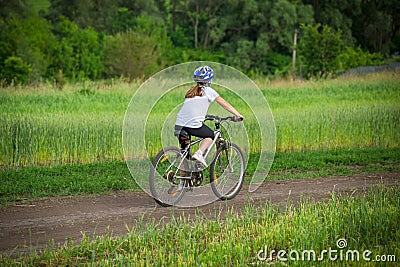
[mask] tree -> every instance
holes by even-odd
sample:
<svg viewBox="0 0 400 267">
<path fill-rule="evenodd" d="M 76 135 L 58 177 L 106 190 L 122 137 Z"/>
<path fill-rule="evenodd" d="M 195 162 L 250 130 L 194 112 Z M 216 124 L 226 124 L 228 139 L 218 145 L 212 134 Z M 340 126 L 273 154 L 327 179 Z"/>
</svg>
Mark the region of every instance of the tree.
<svg viewBox="0 0 400 267">
<path fill-rule="evenodd" d="M 17 14 L 21 16 L 22 15 L 27 11 L 29 5 L 27 4 L 26 0 L 11 1 L 9 0 L 0 0 L 0 19 L 4 21 L 7 21 L 10 16 L 11 15 L 13 15 Z"/>
<path fill-rule="evenodd" d="M 55 34 L 57 37 L 57 44 L 52 51 L 52 63 L 49 67 L 49 72 L 56 76 L 61 72 L 63 76 L 72 80 L 95 79 L 102 77 L 103 70 L 102 49 L 102 41 L 99 37 L 99 35 L 93 28 L 81 29 L 73 22 L 64 17 L 60 17 L 59 20 L 54 29 Z"/>
<path fill-rule="evenodd" d="M 342 32 L 342 36 L 345 45 L 350 46 L 354 45 L 354 37 L 352 32 L 352 28 L 354 23 L 354 19 L 360 16 L 362 12 L 361 7 L 361 0 L 304 0 L 304 3 L 311 4 L 314 8 L 315 15 L 314 16 L 316 22 L 322 25 L 329 25 L 332 29 L 336 31 L 340 30 Z"/>
<path fill-rule="evenodd" d="M 15 13 L 8 16 L 7 23 L 0 23 L 2 34 L 0 38 L 0 66 L 4 64 L 5 61 L 8 57 L 13 56 L 21 58 L 26 64 L 30 65 L 31 70 L 27 81 L 37 81 L 46 76 L 47 68 L 51 60 L 49 52 L 55 44 L 55 40 L 51 30 L 51 24 L 44 19 L 33 13 L 25 17 Z"/>
<path fill-rule="evenodd" d="M 298 49 L 302 64 L 304 68 L 304 73 L 307 78 L 313 77 L 324 78 L 334 74 L 334 71 L 338 69 L 339 65 L 338 57 L 343 47 L 343 42 L 341 39 L 341 31 L 336 32 L 330 27 L 326 25 L 322 26 L 319 24 L 314 25 L 301 25 L 301 37 L 300 37 Z"/>
<path fill-rule="evenodd" d="M 75 23 L 81 28 L 92 28 L 100 32 L 110 30 L 112 29 L 112 25 L 118 14 L 118 9 L 119 1 L 109 0 L 94 0 L 90 1 L 70 0 L 50 0 L 50 6 L 48 12 L 47 18 L 54 23 L 56 23 L 59 17 L 62 16 Z"/>
<path fill-rule="evenodd" d="M 170 28 L 170 32 L 175 44 L 181 47 L 181 44 L 177 42 L 176 38 L 184 34 L 187 39 L 191 41 L 191 47 L 196 49 L 200 47 L 207 49 L 218 36 L 214 30 L 219 26 L 219 13 L 225 1 L 217 1 L 205 0 L 201 2 L 196 0 L 172 0 L 163 2 L 163 8 L 167 14 L 167 22 Z M 178 41 L 183 41 L 181 37 Z M 217 32 L 221 33 L 223 32 L 219 31 Z M 184 41 L 183 43 L 188 43 Z"/>
<path fill-rule="evenodd" d="M 361 48 L 367 49 L 371 52 L 380 52 L 387 55 L 391 53 L 399 53 L 400 41 L 400 9 L 399 0 L 303 0 L 304 3 L 312 5 L 314 9 L 316 22 L 324 25 L 328 25 L 335 30 L 341 30 L 345 46 L 361 45 Z"/>
<path fill-rule="evenodd" d="M 105 42 L 105 53 L 104 64 L 106 73 L 109 77 L 120 76 L 126 77 L 132 80 L 138 78 L 142 78 L 154 73 L 155 71 L 159 69 L 159 62 L 161 55 L 159 47 L 156 40 L 149 36 L 129 30 L 123 33 L 119 33 L 114 36 L 108 36 Z"/>
<path fill-rule="evenodd" d="M 228 30 L 225 36 L 223 46 L 226 54 L 228 54 L 228 63 L 232 64 L 247 73 L 251 70 L 261 74 L 271 74 L 276 73 L 278 69 L 285 69 L 290 62 L 290 55 L 293 44 L 293 33 L 300 23 L 311 23 L 313 20 L 313 14 L 311 6 L 304 5 L 286 0 L 279 0 L 271 2 L 259 1 L 232 1 L 232 5 L 229 4 L 226 16 L 224 15 L 225 24 Z"/>
<path fill-rule="evenodd" d="M 367 49 L 371 52 L 380 52 L 387 55 L 393 53 L 399 52 L 400 42 L 400 17 L 399 19 L 400 7 L 399 2 L 395 0 L 375 1 L 365 0 L 361 0 L 361 15 L 355 18 L 355 22 L 353 28 L 353 33 L 362 47 Z"/>
</svg>

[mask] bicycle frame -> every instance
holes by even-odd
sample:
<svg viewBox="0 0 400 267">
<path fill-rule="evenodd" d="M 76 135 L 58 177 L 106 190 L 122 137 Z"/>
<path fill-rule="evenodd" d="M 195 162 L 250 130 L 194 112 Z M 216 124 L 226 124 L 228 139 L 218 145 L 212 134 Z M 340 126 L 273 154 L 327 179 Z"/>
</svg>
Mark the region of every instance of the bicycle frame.
<svg viewBox="0 0 400 267">
<path fill-rule="evenodd" d="M 215 136 L 211 144 L 207 150 L 203 153 L 203 156 L 206 158 L 210 152 L 212 147 L 215 145 L 216 141 L 220 138 L 221 134 L 220 130 L 215 130 L 214 132 Z M 202 141 L 205 138 L 199 138 L 192 141 L 191 141 L 187 148 L 183 151 L 183 157 L 186 157 L 189 152 L 191 147 L 196 144 Z"/>
<path fill-rule="evenodd" d="M 183 150 L 173 146 L 167 147 L 159 152 L 153 161 L 153 167 L 150 172 L 150 189 L 156 202 L 163 206 L 171 206 L 181 199 L 185 191 L 192 191 L 194 187 L 201 186 L 203 181 L 203 170 L 204 166 L 198 161 L 192 158 L 191 150 L 193 146 L 200 143 L 205 138 L 197 137 L 194 141 L 190 140 L 189 144 Z M 206 120 L 215 120 L 214 137 L 209 147 L 203 154 L 204 157 L 208 158 L 214 145 L 216 150 L 210 164 L 210 179 L 211 187 L 216 196 L 222 200 L 227 200 L 232 198 L 239 192 L 243 182 L 243 177 L 245 166 L 243 155 L 238 146 L 224 139 L 220 126 L 221 122 L 227 120 L 236 122 L 242 120 L 237 120 L 233 117 L 223 117 L 207 115 Z M 166 161 L 170 157 L 169 163 L 160 164 L 162 171 L 158 174 L 171 183 L 166 187 L 160 184 L 160 191 L 157 190 L 158 183 L 155 183 L 155 174 L 158 163 Z M 239 161 L 237 161 L 235 155 L 235 164 L 240 172 L 237 172 L 231 161 L 231 148 Z M 226 178 L 230 180 L 238 178 L 237 183 L 233 180 L 233 184 L 227 183 L 228 187 L 224 186 Z M 162 200 L 165 194 L 167 201 Z M 224 178 L 220 181 L 220 176 Z M 173 200 L 170 204 L 171 196 Z M 234 175 L 232 178 L 229 173 Z M 224 174 L 229 175 L 225 177 Z"/>
<path fill-rule="evenodd" d="M 214 138 L 208 149 L 203 153 L 203 157 L 206 158 L 209 154 L 210 153 L 212 148 L 221 137 L 222 135 L 220 128 L 220 123 L 221 125 L 222 120 L 217 119 L 215 122 Z M 182 166 L 184 162 L 187 158 L 192 146 L 202 141 L 205 138 L 197 138 L 189 143 L 189 145 L 183 150 L 181 155 L 180 160 L 178 167 L 181 171 L 182 169 L 181 165 Z M 191 179 L 191 176 L 176 176 L 177 179 Z M 169 171 L 174 165 L 176 161 L 175 161 L 173 162 L 172 162 L 170 167 L 166 170 Z M 233 117 L 227 117 L 225 118 L 221 118 L 224 119 L 228 119 Z M 184 168 L 182 170 L 186 171 Z M 229 158 L 229 155 L 226 156 Z"/>
</svg>

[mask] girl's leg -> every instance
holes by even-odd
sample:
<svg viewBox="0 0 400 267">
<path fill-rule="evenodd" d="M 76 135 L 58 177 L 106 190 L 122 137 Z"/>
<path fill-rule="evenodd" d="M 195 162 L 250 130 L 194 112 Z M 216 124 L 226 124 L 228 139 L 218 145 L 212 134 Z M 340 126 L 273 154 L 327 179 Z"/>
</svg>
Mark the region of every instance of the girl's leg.
<svg viewBox="0 0 400 267">
<path fill-rule="evenodd" d="M 199 150 L 202 150 L 199 152 L 204 153 L 211 144 L 214 138 L 214 133 L 208 126 L 203 124 L 200 128 L 189 128 L 185 127 L 184 129 L 191 135 L 204 138 L 200 144 Z"/>
<path fill-rule="evenodd" d="M 203 124 L 202 127 L 198 128 L 186 128 L 185 126 L 185 130 L 191 135 L 204 138 L 200 144 L 199 150 L 195 153 L 193 154 L 193 158 L 199 161 L 205 166 L 207 166 L 207 164 L 203 156 L 203 154 L 208 148 L 211 144 L 213 140 L 214 136 L 214 132 L 207 126 Z"/>
<path fill-rule="evenodd" d="M 204 153 L 212 143 L 213 139 L 209 138 L 205 138 L 201 141 L 199 149 L 201 150 L 201 153 Z"/>
</svg>

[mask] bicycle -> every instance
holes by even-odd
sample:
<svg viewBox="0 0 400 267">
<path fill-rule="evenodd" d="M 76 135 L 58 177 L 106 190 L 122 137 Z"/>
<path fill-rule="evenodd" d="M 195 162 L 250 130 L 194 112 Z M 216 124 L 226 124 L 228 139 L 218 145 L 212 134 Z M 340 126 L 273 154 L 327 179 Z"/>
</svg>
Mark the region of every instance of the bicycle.
<svg viewBox="0 0 400 267">
<path fill-rule="evenodd" d="M 162 149 L 155 157 L 151 165 L 149 181 L 151 194 L 155 201 L 162 206 L 166 207 L 176 205 L 187 191 L 193 191 L 193 188 L 202 185 L 203 179 L 203 172 L 201 163 L 191 158 L 191 147 L 200 142 L 204 138 L 198 138 L 190 142 L 184 150 L 174 146 L 169 146 Z M 205 159 L 215 144 L 216 150 L 210 165 L 210 182 L 212 190 L 217 197 L 222 200 L 229 200 L 235 197 L 239 192 L 243 184 L 244 174 L 246 167 L 244 156 L 240 148 L 235 144 L 230 142 L 223 138 L 223 134 L 220 127 L 223 121 L 231 121 L 235 122 L 242 121 L 233 116 L 227 117 L 222 117 L 210 115 L 206 115 L 205 120 L 214 120 L 215 128 L 214 130 L 215 136 L 210 146 L 204 153 Z"/>
</svg>

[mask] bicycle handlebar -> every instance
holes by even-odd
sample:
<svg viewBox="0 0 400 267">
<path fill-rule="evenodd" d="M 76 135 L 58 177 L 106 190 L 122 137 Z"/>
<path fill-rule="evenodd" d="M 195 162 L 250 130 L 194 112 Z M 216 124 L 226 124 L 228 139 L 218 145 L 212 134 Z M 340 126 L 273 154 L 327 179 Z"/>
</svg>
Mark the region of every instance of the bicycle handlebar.
<svg viewBox="0 0 400 267">
<path fill-rule="evenodd" d="M 205 120 L 216 120 L 220 122 L 222 121 L 229 120 L 234 122 L 238 122 L 243 121 L 243 118 L 241 118 L 234 116 L 223 117 L 212 115 L 208 115 L 208 113 L 205 117 Z"/>
</svg>

